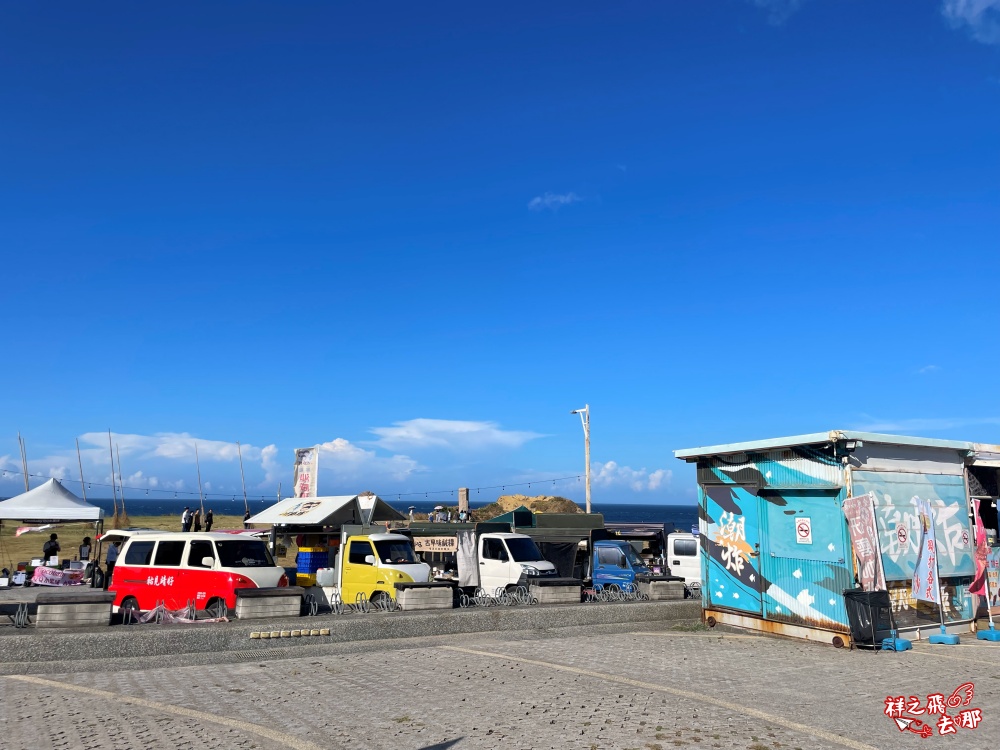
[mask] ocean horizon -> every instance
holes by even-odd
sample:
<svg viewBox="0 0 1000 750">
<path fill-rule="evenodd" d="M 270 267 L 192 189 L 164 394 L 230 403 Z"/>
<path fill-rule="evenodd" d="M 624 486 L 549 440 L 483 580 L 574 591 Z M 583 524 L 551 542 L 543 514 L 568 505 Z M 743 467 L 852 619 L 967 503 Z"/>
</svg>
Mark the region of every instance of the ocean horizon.
<svg viewBox="0 0 1000 750">
<path fill-rule="evenodd" d="M 697 504 L 657 504 L 592 502 L 592 512 L 603 514 L 607 523 L 663 523 L 681 530 L 688 530 L 697 524 Z M 199 507 L 198 499 L 125 498 L 125 508 L 131 516 L 168 516 L 175 515 L 179 518 L 185 507 L 193 509 Z M 244 502 L 242 497 L 221 499 L 214 498 L 204 504 L 205 509 L 211 509 L 215 515 L 244 515 Z M 383 496 L 385 501 L 403 513 L 412 505 L 416 513 L 426 514 L 439 505 L 458 504 L 426 499 L 419 501 L 392 500 Z M 251 514 L 255 514 L 275 504 L 275 499 L 262 500 L 258 497 L 247 501 Z M 114 504 L 112 498 L 98 498 L 88 497 L 87 502 L 102 508 L 109 517 L 113 512 Z M 470 506 L 475 510 L 491 503 L 470 501 Z"/>
</svg>

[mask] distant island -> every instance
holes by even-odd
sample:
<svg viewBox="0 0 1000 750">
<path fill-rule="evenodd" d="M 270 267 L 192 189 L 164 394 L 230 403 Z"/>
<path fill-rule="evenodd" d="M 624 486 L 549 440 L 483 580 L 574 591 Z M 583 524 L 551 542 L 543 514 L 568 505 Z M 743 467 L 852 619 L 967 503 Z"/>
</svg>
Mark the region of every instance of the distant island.
<svg viewBox="0 0 1000 750">
<path fill-rule="evenodd" d="M 565 497 L 544 495 L 530 496 L 519 494 L 502 495 L 494 502 L 480 508 L 472 510 L 472 516 L 474 521 L 482 521 L 490 519 L 524 506 L 537 513 L 584 513 L 583 509 L 573 501 Z"/>
</svg>

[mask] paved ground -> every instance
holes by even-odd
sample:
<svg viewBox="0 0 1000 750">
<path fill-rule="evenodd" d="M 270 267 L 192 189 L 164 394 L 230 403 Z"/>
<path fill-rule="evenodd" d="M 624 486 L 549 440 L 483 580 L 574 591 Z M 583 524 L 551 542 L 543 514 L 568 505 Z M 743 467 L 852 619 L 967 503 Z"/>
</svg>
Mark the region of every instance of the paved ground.
<svg viewBox="0 0 1000 750">
<path fill-rule="evenodd" d="M 631 632 L 598 632 L 577 628 L 546 632 L 468 635 L 385 643 L 345 643 L 310 649 L 306 657 L 277 659 L 264 650 L 215 655 L 214 664 L 164 667 L 112 661 L 88 671 L 0 677 L 0 746 L 13 750 L 49 748 L 363 748 L 590 748 L 795 750 L 995 747 L 1000 725 L 1000 646 L 967 640 L 956 648 L 917 643 L 915 652 L 872 654 L 772 638 L 710 632 L 653 630 L 646 622 Z M 975 685 L 971 704 L 947 709 L 952 718 L 971 707 L 982 710 L 982 724 L 947 737 L 902 732 L 884 713 L 886 696 L 919 696 L 922 708 L 932 692 L 948 697 L 966 681 Z"/>
</svg>

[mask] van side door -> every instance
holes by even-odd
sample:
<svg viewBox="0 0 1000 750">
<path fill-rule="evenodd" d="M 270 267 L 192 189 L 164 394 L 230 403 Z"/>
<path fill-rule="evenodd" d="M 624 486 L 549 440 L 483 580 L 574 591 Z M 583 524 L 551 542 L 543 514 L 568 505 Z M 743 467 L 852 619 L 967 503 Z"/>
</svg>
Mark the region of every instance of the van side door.
<svg viewBox="0 0 1000 750">
<path fill-rule="evenodd" d="M 511 582 L 510 565 L 510 556 L 502 538 L 484 536 L 480 538 L 480 552 L 479 556 L 480 574 L 480 586 L 488 594 L 492 596 L 498 588 L 504 588 Z"/>
<path fill-rule="evenodd" d="M 151 540 L 143 540 L 133 537 L 127 540 L 117 563 L 109 590 L 115 593 L 114 605 L 119 607 L 125 598 L 131 596 L 136 598 L 140 610 L 147 611 L 153 608 L 156 602 L 155 593 L 146 586 L 156 542 Z"/>
<path fill-rule="evenodd" d="M 217 558 L 213 542 L 209 540 L 193 540 L 189 542 L 185 568 L 181 574 L 184 579 L 185 596 L 195 600 L 196 609 L 204 609 L 209 599 L 213 596 L 225 596 L 228 606 L 230 602 L 228 591 L 220 590 L 223 574 L 213 570 L 217 562 Z M 205 565 L 206 558 L 211 558 L 211 565 Z"/>
<path fill-rule="evenodd" d="M 354 605 L 358 593 L 363 592 L 368 597 L 374 592 L 378 571 L 377 565 L 367 562 L 368 558 L 375 558 L 375 551 L 370 541 L 365 538 L 351 538 L 348 542 L 348 550 L 343 562 L 341 596 L 344 604 Z"/>
<path fill-rule="evenodd" d="M 186 540 L 162 540 L 157 543 L 152 568 L 147 576 L 147 586 L 153 587 L 155 599 L 163 601 L 166 609 L 175 610 L 186 606 L 188 598 L 186 594 L 185 578 L 181 565 L 186 545 Z M 151 584 L 149 578 L 153 578 Z"/>
<path fill-rule="evenodd" d="M 622 549 L 616 545 L 601 545 L 596 548 L 594 576 L 594 584 L 604 586 L 616 585 L 620 588 L 625 584 L 633 582 L 634 573 L 629 565 Z"/>
</svg>

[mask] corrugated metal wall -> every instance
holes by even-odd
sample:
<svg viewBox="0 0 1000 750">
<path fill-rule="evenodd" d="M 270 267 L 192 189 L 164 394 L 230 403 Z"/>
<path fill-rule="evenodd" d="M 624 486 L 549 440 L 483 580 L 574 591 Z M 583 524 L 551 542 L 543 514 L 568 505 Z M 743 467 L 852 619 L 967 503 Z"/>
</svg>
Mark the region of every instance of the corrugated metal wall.
<svg viewBox="0 0 1000 750">
<path fill-rule="evenodd" d="M 714 456 L 698 463 L 697 475 L 699 484 L 738 484 L 747 486 L 781 488 L 830 487 L 840 487 L 843 483 L 843 468 L 834 456 L 832 448 L 826 449 L 819 447 L 802 447 L 760 453 Z"/>
</svg>

